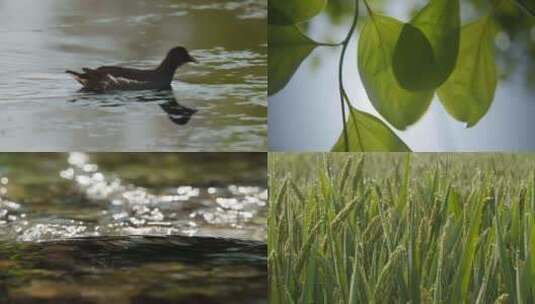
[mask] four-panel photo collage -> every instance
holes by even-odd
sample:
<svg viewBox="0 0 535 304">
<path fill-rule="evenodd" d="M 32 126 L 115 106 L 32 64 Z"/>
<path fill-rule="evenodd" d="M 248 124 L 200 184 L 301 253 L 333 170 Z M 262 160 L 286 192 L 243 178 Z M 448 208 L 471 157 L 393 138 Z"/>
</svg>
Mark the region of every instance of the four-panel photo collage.
<svg viewBox="0 0 535 304">
<path fill-rule="evenodd" d="M 0 0 L 0 297 L 0 304 L 109 304 L 465 304 L 535 304 L 535 132 L 535 1 L 527 0 Z"/>
</svg>

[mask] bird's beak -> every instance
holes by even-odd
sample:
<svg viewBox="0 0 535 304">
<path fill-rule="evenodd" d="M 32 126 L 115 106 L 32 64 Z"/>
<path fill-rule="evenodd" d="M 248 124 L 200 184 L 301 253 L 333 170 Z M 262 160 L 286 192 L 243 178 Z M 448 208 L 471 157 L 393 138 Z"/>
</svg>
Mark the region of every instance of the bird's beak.
<svg viewBox="0 0 535 304">
<path fill-rule="evenodd" d="M 189 60 L 191 61 L 189 62 L 197 63 L 198 65 L 199 61 L 198 60 L 191 56 L 190 56 Z"/>
</svg>

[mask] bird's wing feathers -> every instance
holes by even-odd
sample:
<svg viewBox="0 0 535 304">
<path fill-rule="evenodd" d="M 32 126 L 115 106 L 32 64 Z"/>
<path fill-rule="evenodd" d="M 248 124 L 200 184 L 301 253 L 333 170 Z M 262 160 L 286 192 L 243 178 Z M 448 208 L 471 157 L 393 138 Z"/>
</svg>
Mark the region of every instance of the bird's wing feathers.
<svg viewBox="0 0 535 304">
<path fill-rule="evenodd" d="M 149 80 L 151 75 L 149 71 L 146 71 L 131 69 L 116 67 L 109 67 L 106 66 L 95 69 L 83 68 L 84 73 L 80 73 L 69 71 L 66 72 L 74 75 L 75 79 L 87 89 L 98 91 L 116 90 L 129 89 L 147 89 L 152 87 L 152 86 Z"/>
<path fill-rule="evenodd" d="M 154 76 L 152 71 L 143 70 L 127 68 L 108 66 L 102 66 L 96 70 L 102 73 L 111 75 L 115 77 L 120 77 L 130 79 L 134 79 L 140 81 L 147 81 Z"/>
</svg>

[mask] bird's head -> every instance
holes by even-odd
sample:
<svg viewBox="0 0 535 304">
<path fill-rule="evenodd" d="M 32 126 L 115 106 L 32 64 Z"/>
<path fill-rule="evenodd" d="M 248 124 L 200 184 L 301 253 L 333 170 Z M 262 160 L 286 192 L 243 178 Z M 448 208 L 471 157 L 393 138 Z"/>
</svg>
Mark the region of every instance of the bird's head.
<svg viewBox="0 0 535 304">
<path fill-rule="evenodd" d="M 198 61 L 190 55 L 186 48 L 180 46 L 174 48 L 169 51 L 166 57 L 166 62 L 167 60 L 172 63 L 172 65 L 177 67 L 183 64 L 190 62 L 198 63 Z"/>
</svg>

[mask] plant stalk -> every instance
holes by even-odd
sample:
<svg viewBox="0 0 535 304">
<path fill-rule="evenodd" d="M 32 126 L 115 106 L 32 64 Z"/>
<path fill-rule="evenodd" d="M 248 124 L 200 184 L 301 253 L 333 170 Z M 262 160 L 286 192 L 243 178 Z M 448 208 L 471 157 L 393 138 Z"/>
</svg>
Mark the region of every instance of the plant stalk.
<svg viewBox="0 0 535 304">
<path fill-rule="evenodd" d="M 342 43 L 342 48 L 339 63 L 339 74 L 338 76 L 339 80 L 340 102 L 342 114 L 343 122 L 344 141 L 345 145 L 345 151 L 349 153 L 349 142 L 347 129 L 346 122 L 346 113 L 344 101 L 344 95 L 346 95 L 343 82 L 343 66 L 347 49 L 356 28 L 359 12 L 359 1 L 355 0 L 354 16 L 351 27 L 348 33 Z"/>
</svg>

